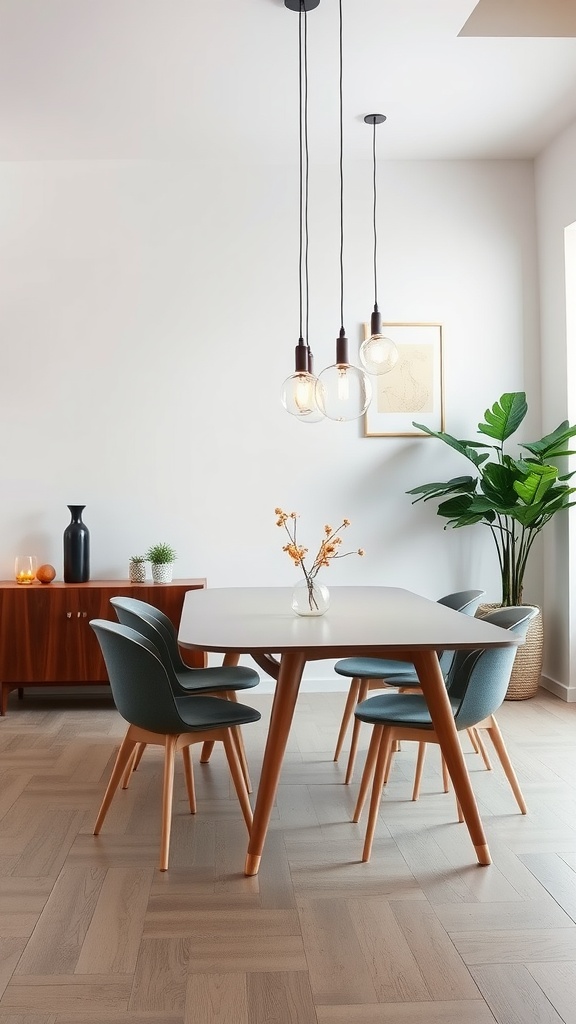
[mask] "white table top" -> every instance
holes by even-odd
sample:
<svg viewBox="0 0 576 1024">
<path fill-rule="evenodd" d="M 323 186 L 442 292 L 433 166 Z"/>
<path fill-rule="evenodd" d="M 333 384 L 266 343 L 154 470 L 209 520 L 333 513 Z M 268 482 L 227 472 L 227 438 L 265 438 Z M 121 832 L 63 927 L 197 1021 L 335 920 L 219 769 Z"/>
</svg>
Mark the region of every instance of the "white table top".
<svg viewBox="0 0 576 1024">
<path fill-rule="evenodd" d="M 181 646 L 217 652 L 262 653 L 281 653 L 285 651 L 304 651 L 309 660 L 344 656 L 352 654 L 382 656 L 393 650 L 399 653 L 426 649 L 449 650 L 499 647 L 519 644 L 518 638 L 502 628 L 455 611 L 404 589 L 387 587 L 362 586 L 358 587 L 330 587 L 331 606 L 324 616 L 300 617 L 291 608 L 292 588 L 259 587 L 215 588 L 188 592 L 185 596 L 179 632 Z"/>
</svg>

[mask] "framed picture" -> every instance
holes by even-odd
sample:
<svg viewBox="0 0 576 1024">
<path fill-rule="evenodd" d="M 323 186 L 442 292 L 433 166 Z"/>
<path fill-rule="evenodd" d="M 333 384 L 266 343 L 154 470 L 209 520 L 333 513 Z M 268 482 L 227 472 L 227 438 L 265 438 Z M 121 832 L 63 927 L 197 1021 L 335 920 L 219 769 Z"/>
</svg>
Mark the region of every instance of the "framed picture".
<svg viewBox="0 0 576 1024">
<path fill-rule="evenodd" d="M 405 437 L 425 437 L 430 436 L 412 426 L 415 420 L 437 431 L 444 429 L 442 324 L 437 323 L 387 323 L 382 326 L 382 332 L 396 344 L 400 356 L 393 369 L 386 374 L 371 377 L 373 397 L 364 419 L 364 437 L 394 436 Z M 370 324 L 363 324 L 364 339 L 370 336 Z"/>
</svg>

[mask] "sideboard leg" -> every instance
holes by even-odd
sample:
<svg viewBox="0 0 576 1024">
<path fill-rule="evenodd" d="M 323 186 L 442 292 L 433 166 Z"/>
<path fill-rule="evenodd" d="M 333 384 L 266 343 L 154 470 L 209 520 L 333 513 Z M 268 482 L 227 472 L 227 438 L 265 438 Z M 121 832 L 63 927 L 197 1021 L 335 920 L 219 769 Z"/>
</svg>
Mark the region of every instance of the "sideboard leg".
<svg viewBox="0 0 576 1024">
<path fill-rule="evenodd" d="M 0 702 L 0 716 L 5 716 L 7 712 L 8 699 L 10 690 L 9 688 L 9 684 L 3 682 L 1 683 Z"/>
</svg>

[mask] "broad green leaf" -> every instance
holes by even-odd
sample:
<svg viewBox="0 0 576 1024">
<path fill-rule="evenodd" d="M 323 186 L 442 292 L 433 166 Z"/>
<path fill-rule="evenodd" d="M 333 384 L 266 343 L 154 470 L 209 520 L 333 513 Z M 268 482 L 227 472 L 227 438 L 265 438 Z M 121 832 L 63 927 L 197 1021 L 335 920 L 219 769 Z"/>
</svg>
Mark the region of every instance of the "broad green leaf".
<svg viewBox="0 0 576 1024">
<path fill-rule="evenodd" d="M 491 522 L 495 517 L 489 505 L 487 509 L 478 509 L 476 505 L 477 498 L 471 499 L 467 496 L 458 496 L 440 504 L 436 513 L 445 518 L 449 519 L 448 525 L 456 528 L 484 521 Z"/>
<path fill-rule="evenodd" d="M 546 493 L 552 486 L 557 478 L 558 472 L 556 467 L 547 466 L 540 466 L 530 467 L 526 463 L 528 470 L 526 477 L 522 480 L 515 481 L 514 485 L 514 490 L 526 505 L 533 504 L 541 501 Z"/>
<path fill-rule="evenodd" d="M 437 432 L 432 430 L 425 425 L 413 421 L 413 425 L 430 436 L 438 438 L 474 463 L 478 468 L 485 460 L 489 456 L 485 453 L 481 455 L 476 453 L 475 448 L 470 448 L 463 442 L 444 432 Z"/>
<path fill-rule="evenodd" d="M 542 461 L 546 459 L 556 458 L 573 454 L 576 454 L 573 450 L 565 450 L 565 444 L 572 437 L 576 436 L 576 425 L 570 426 L 568 420 L 564 420 L 553 432 L 545 436 L 538 441 L 527 443 L 522 443 L 521 447 L 525 448 Z"/>
<path fill-rule="evenodd" d="M 506 393 L 490 408 L 485 411 L 485 421 L 478 424 L 478 431 L 502 442 L 512 435 L 518 428 L 527 413 L 526 397 L 524 392 Z"/>
<path fill-rule="evenodd" d="M 513 505 L 518 500 L 514 488 L 514 484 L 521 476 L 516 468 L 516 464 L 512 462 L 512 469 L 509 464 L 489 463 L 484 467 L 481 482 L 481 488 L 484 494 L 496 505 L 500 506 Z"/>
<path fill-rule="evenodd" d="M 462 492 L 473 493 L 476 487 L 476 478 L 467 476 L 454 478 L 446 482 L 432 482 L 409 490 L 405 493 L 420 495 L 414 500 L 413 504 L 422 500 L 427 501 L 432 498 L 439 497 L 449 494 Z"/>
</svg>

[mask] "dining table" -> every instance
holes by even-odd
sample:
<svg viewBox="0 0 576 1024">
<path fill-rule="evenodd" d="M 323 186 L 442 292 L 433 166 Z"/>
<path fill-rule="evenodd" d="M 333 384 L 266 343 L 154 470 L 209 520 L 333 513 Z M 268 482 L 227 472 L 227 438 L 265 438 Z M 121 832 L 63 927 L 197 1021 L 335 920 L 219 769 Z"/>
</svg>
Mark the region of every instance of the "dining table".
<svg viewBox="0 0 576 1024">
<path fill-rule="evenodd" d="M 420 683 L 479 865 L 491 864 L 490 853 L 461 748 L 438 657 L 441 650 L 471 650 L 518 645 L 520 639 L 497 625 L 463 614 L 406 589 L 384 586 L 330 586 L 330 605 L 325 614 L 300 616 L 292 610 L 292 589 L 283 587 L 228 587 L 189 591 L 185 596 L 178 636 L 181 647 L 224 654 L 224 664 L 237 664 L 240 656 L 248 654 L 276 680 L 273 700 L 245 865 L 245 875 L 254 875 L 258 872 L 304 669 L 308 661 L 360 656 L 390 658 L 414 663 Z"/>
</svg>

